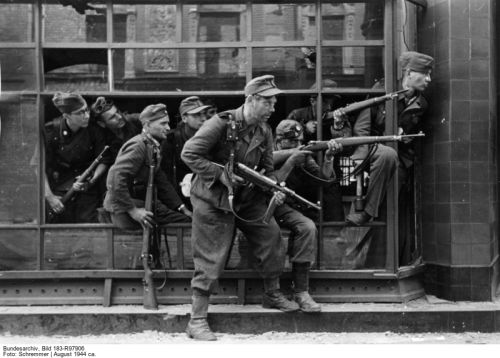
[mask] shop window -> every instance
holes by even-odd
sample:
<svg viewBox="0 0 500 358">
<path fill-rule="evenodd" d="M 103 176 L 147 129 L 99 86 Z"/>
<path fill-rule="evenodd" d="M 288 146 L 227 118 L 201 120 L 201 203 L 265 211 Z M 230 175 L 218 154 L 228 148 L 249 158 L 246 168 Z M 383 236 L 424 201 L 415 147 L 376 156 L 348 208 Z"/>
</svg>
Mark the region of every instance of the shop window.
<svg viewBox="0 0 500 358">
<path fill-rule="evenodd" d="M 324 47 L 322 50 L 323 78 L 327 79 L 331 79 L 337 82 L 338 87 L 372 88 L 376 82 L 384 77 L 383 72 L 382 52 L 384 48 L 380 47 Z M 384 83 L 378 88 L 384 88 Z"/>
<path fill-rule="evenodd" d="M 29 4 L 0 3 L 0 42 L 17 42 L 21 43 L 26 42 L 34 42 L 33 12 L 33 5 Z"/>
<path fill-rule="evenodd" d="M 353 3 L 346 2 L 344 3 L 322 3 L 323 40 L 383 40 L 384 10 L 384 0 L 374 0 L 365 2 Z"/>
<path fill-rule="evenodd" d="M 35 55 L 35 51 L 31 49 L 4 48 L 0 48 L 1 79 L 1 89 L 4 91 L 16 91 L 35 90 L 36 86 L 35 70 L 36 66 Z"/>
<path fill-rule="evenodd" d="M 192 91 L 215 90 L 241 90 L 245 84 L 245 58 L 246 50 L 239 48 L 199 48 L 195 49 L 114 49 L 114 86 L 116 90 L 129 91 Z M 124 64 L 120 64 L 121 59 L 124 59 Z"/>
<path fill-rule="evenodd" d="M 31 229 L 7 229 L 3 228 L 0 237 L 0 270 L 4 271 L 15 270 L 37 270 L 37 243 L 38 231 Z"/>
<path fill-rule="evenodd" d="M 315 15 L 315 5 L 311 4 L 282 4 L 277 3 L 273 4 L 256 4 L 252 5 L 252 41 L 295 41 L 314 40 L 316 37 L 315 29 L 310 24 L 309 19 L 314 19 Z"/>
<path fill-rule="evenodd" d="M 42 6 L 43 18 L 43 38 L 45 42 L 68 43 L 81 43 L 106 42 L 106 31 L 102 31 L 103 26 L 105 30 L 106 16 L 106 7 L 104 3 L 93 2 L 90 4 L 86 2 L 76 4 L 72 4 L 68 0 L 64 6 L 58 3 L 45 4 Z"/>
<path fill-rule="evenodd" d="M 107 53 L 105 49 L 43 49 L 44 67 L 45 89 L 55 91 L 104 91 L 108 90 L 108 84 Z"/>
<path fill-rule="evenodd" d="M 37 208 L 39 203 L 38 198 L 38 192 L 37 175 L 39 171 L 37 106 L 35 96 L 10 95 L 3 94 L 0 100 L 0 119 L 1 123 L 0 148 L 0 224 L 34 224 L 38 222 Z"/>
</svg>

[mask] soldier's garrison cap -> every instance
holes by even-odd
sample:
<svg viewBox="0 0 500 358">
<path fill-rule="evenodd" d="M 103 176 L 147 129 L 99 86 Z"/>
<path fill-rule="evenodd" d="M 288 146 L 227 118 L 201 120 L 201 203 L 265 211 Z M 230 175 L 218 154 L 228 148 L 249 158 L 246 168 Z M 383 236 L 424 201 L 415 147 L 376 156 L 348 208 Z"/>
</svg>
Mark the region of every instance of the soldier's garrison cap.
<svg viewBox="0 0 500 358">
<path fill-rule="evenodd" d="M 52 101 L 55 107 L 62 113 L 68 114 L 81 108 L 86 105 L 86 101 L 80 94 L 74 93 L 58 92 L 53 96 Z"/>
<path fill-rule="evenodd" d="M 139 120 L 141 121 L 142 125 L 158 120 L 165 117 L 166 116 L 168 116 L 167 108 L 165 104 L 159 103 L 160 104 L 155 104 L 145 107 L 143 111 L 141 112 L 139 116 Z"/>
<path fill-rule="evenodd" d="M 418 72 L 425 73 L 429 72 L 433 67 L 434 63 L 434 59 L 432 57 L 422 53 L 411 51 L 403 52 L 400 57 L 400 62 L 402 70 L 406 70 L 407 69 Z"/>
<path fill-rule="evenodd" d="M 258 95 L 264 97 L 271 97 L 282 93 L 281 89 L 278 89 L 274 81 L 274 75 L 262 75 L 264 76 L 257 77 L 249 81 L 246 85 L 244 90 L 245 96 L 254 95 Z"/>
</svg>

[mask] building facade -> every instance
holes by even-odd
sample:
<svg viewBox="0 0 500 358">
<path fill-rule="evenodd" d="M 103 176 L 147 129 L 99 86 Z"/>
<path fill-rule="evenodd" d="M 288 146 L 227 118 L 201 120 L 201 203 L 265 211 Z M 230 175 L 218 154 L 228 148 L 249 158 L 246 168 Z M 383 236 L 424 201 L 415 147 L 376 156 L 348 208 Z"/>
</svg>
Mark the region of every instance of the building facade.
<svg viewBox="0 0 500 358">
<path fill-rule="evenodd" d="M 141 301 L 140 239 L 133 233 L 120 231 L 108 224 L 49 224 L 45 218 L 43 126 L 59 114 L 50 100 L 56 91 L 80 91 L 90 104 L 99 96 L 110 97 L 122 111 L 139 112 L 148 104 L 163 102 L 174 119 L 181 99 L 194 94 L 212 102 L 220 111 L 238 106 L 243 102 L 243 87 L 250 78 L 269 73 L 285 93 L 280 96 L 270 124 L 273 128 L 295 108 L 308 105 L 310 95 L 330 94 L 339 97 L 339 106 L 397 90 L 401 74 L 397 59 L 404 50 L 416 50 L 433 56 L 436 61 L 431 88 L 426 95 L 430 103 L 412 191 L 410 229 L 402 233 L 396 178 L 387 193 L 385 216 L 364 228 L 348 228 L 341 222 L 328 222 L 319 217 L 318 251 L 311 286 L 313 295 L 322 302 L 354 301 L 361 302 L 405 301 L 428 293 L 452 300 L 492 300 L 498 283 L 498 256 L 496 63 L 497 33 L 494 23 L 497 13 L 494 0 L 452 0 L 291 1 L 161 1 L 0 1 L 0 55 L 1 77 L 0 118 L 0 236 L 1 304 L 136 303 Z M 169 281 L 159 296 L 160 303 L 189 302 L 189 280 L 192 274 L 189 225 L 182 224 L 165 228 L 162 250 Z M 254 302 L 259 298 L 260 282 L 252 270 L 244 239 L 237 237 L 222 282 L 221 302 Z M 343 206 L 349 212 L 357 184 L 346 177 L 342 182 Z M 402 235 L 407 235 L 412 245 L 412 260 L 408 263 L 400 262 L 399 243 Z M 386 134 L 397 133 L 395 103 L 386 103 Z M 338 87 L 325 89 L 314 85 L 327 78 L 336 82 Z M 318 139 L 329 138 L 318 117 Z M 353 166 L 346 157 L 340 169 L 347 174 Z M 323 103 L 317 102 L 319 114 Z"/>
</svg>

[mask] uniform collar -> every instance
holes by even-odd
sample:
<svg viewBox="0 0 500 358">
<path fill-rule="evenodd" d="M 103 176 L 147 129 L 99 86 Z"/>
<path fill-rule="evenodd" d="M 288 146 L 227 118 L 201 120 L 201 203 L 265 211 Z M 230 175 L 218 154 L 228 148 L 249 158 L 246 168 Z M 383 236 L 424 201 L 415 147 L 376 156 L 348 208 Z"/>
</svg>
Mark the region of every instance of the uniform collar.
<svg viewBox="0 0 500 358">
<path fill-rule="evenodd" d="M 152 145 L 156 148 L 158 148 L 160 147 L 160 143 L 154 138 L 153 137 L 149 132 L 146 132 L 143 128 L 142 133 L 142 135 L 146 141 L 148 143 Z"/>
</svg>

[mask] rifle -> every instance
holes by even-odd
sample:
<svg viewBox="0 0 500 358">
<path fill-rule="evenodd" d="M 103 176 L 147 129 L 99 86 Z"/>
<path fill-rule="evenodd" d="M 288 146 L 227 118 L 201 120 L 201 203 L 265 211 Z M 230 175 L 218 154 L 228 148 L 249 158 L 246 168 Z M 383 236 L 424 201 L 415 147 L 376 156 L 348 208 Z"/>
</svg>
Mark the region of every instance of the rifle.
<svg viewBox="0 0 500 358">
<path fill-rule="evenodd" d="M 355 146 L 367 144 L 378 143 L 390 142 L 401 141 L 406 138 L 424 137 L 426 135 L 421 132 L 417 134 L 401 135 L 375 136 L 367 136 L 347 137 L 335 138 L 335 141 L 345 147 L 351 146 Z M 307 145 L 301 148 L 301 150 L 320 151 L 328 149 L 328 141 L 310 141 Z"/>
<path fill-rule="evenodd" d="M 143 230 L 141 259 L 144 271 L 143 286 L 143 304 L 144 308 L 154 310 L 158 309 L 158 305 L 153 278 L 153 272 L 150 266 L 153 260 L 150 250 L 150 242 L 151 230 L 149 226 L 144 225 Z M 151 145 L 148 148 L 150 160 L 149 169 L 149 174 L 146 193 L 145 204 L 145 209 L 151 212 L 153 205 L 154 176 L 156 164 L 154 150 Z"/>
<path fill-rule="evenodd" d="M 348 115 L 362 110 L 366 108 L 374 106 L 398 97 L 399 95 L 408 91 L 408 89 L 403 89 L 403 90 L 392 92 L 382 96 L 370 98 L 362 101 L 356 102 L 329 112 L 326 112 L 323 117 L 323 123 L 326 124 L 333 121 L 336 130 L 342 129 L 344 125 L 344 121 L 340 121 L 338 117 L 344 118 Z"/>
<path fill-rule="evenodd" d="M 234 163 L 236 164 L 234 168 L 235 174 L 241 177 L 245 180 L 259 187 L 265 191 L 276 192 L 281 192 L 291 199 L 317 210 L 321 210 L 321 206 L 310 201 L 297 194 L 292 190 L 270 178 L 267 177 L 241 163 Z M 264 223 L 268 223 L 273 214 L 276 207 L 277 207 L 276 199 L 276 193 L 274 193 L 264 216 L 263 221 Z M 215 163 L 218 166 L 224 168 L 221 164 Z"/>
<path fill-rule="evenodd" d="M 74 183 L 82 183 L 86 182 L 88 178 L 94 171 L 99 164 L 102 158 L 106 151 L 111 147 L 105 146 L 101 152 L 91 164 L 78 178 Z M 73 186 L 62 196 L 61 201 L 63 205 L 73 199 L 74 195 L 78 193 Z M 51 209 L 49 209 L 48 214 L 48 222 L 51 222 L 58 214 Z"/>
</svg>

